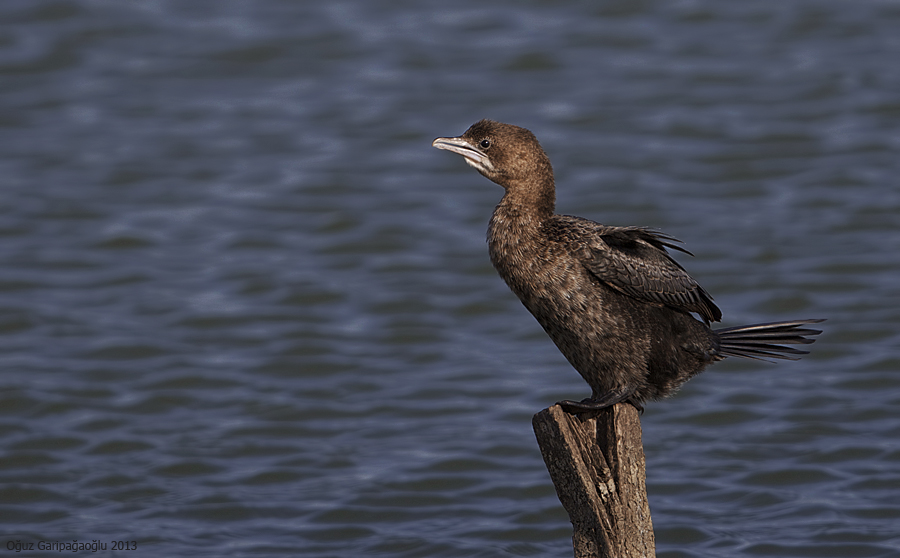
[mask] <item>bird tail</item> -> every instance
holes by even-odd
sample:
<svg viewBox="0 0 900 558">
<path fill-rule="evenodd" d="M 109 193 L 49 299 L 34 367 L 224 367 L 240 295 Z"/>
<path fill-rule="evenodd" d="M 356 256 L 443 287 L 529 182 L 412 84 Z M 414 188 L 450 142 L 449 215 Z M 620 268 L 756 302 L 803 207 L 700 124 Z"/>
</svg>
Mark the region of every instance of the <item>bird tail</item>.
<svg viewBox="0 0 900 558">
<path fill-rule="evenodd" d="M 799 360 L 800 356 L 809 352 L 790 347 L 782 346 L 782 344 L 811 344 L 816 340 L 806 337 L 820 334 L 821 330 L 811 329 L 800 327 L 809 324 L 820 323 L 824 319 L 799 320 L 767 323 L 719 329 L 713 331 L 718 335 L 720 345 L 719 352 L 723 357 L 732 356 L 762 360 L 769 358 L 792 360 Z"/>
</svg>

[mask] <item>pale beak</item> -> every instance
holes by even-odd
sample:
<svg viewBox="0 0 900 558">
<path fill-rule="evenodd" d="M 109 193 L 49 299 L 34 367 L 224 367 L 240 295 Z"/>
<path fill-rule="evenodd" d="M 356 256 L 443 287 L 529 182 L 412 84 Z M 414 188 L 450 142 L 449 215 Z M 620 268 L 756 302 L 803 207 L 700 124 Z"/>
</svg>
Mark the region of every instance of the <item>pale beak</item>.
<svg viewBox="0 0 900 558">
<path fill-rule="evenodd" d="M 435 148 L 449 151 L 463 156 L 468 164 L 473 167 L 482 172 L 491 172 L 495 169 L 487 156 L 464 139 L 457 137 L 442 137 L 434 140 L 432 144 Z"/>
</svg>

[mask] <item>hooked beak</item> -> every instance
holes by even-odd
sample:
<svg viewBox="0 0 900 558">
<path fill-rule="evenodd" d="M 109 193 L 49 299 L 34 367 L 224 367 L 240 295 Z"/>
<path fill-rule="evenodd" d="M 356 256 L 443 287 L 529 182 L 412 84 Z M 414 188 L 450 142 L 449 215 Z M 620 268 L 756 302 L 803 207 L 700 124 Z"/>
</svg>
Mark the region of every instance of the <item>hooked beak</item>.
<svg viewBox="0 0 900 558">
<path fill-rule="evenodd" d="M 449 151 L 461 155 L 465 158 L 466 163 L 483 173 L 488 172 L 492 172 L 494 168 L 488 157 L 483 153 L 472 145 L 467 141 L 459 137 L 442 137 L 434 140 L 432 144 L 435 148 Z"/>
</svg>

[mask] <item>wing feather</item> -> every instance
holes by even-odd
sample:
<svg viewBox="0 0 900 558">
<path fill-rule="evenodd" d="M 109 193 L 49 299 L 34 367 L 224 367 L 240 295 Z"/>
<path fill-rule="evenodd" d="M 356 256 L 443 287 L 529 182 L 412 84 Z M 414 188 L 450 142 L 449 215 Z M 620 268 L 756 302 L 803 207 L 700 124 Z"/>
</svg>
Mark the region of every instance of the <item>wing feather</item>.
<svg viewBox="0 0 900 558">
<path fill-rule="evenodd" d="M 656 304 L 661 304 L 682 310 L 699 314 L 707 323 L 721 320 L 721 312 L 709 294 L 669 255 L 667 248 L 693 255 L 677 244 L 681 241 L 664 233 L 643 227 L 609 227 L 583 219 L 561 216 L 568 220 L 568 225 L 575 227 L 581 240 L 582 251 L 581 258 L 586 268 L 599 279 L 616 289 L 634 298 Z"/>
</svg>

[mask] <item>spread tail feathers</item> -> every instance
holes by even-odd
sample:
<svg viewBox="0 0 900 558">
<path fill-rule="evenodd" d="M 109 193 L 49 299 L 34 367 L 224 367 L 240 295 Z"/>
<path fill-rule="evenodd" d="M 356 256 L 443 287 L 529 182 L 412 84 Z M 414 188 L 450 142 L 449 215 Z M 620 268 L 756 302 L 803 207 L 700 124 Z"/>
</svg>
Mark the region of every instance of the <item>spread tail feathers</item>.
<svg viewBox="0 0 900 558">
<path fill-rule="evenodd" d="M 792 360 L 799 360 L 798 356 L 809 352 L 780 345 L 783 344 L 811 344 L 816 340 L 806 337 L 820 334 L 821 330 L 802 328 L 801 326 L 822 322 L 822 318 L 758 324 L 753 325 L 718 329 L 714 331 L 718 336 L 720 343 L 719 353 L 724 357 L 733 356 L 762 360 L 769 358 Z"/>
</svg>

